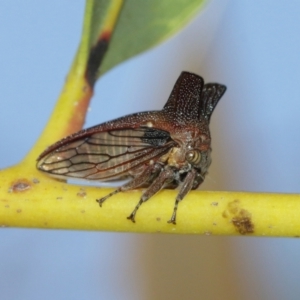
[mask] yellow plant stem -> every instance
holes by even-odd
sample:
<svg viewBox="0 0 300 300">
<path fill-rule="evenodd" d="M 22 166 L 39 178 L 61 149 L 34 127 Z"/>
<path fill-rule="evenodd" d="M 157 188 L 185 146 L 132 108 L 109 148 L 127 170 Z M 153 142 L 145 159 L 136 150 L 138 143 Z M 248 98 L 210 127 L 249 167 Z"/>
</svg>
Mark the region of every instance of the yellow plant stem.
<svg viewBox="0 0 300 300">
<path fill-rule="evenodd" d="M 0 225 L 4 227 L 25 227 L 57 229 L 104 230 L 131 232 L 149 232 L 215 235 L 281 236 L 300 237 L 300 219 L 297 213 L 300 209 L 300 195 L 233 192 L 214 192 L 192 191 L 179 205 L 177 220 L 177 225 L 167 223 L 172 213 L 176 191 L 164 190 L 142 205 L 137 214 L 135 224 L 126 219 L 138 201 L 141 195 L 141 190 L 137 190 L 118 194 L 107 200 L 101 209 L 95 200 L 109 193 L 110 189 L 73 185 L 54 180 L 36 171 L 18 173 L 18 166 L 9 169 L 5 173 L 0 171 Z M 18 180 L 9 181 L 17 175 Z"/>
<path fill-rule="evenodd" d="M 104 21 L 103 23 L 102 32 L 107 32 L 112 33 L 115 26 L 120 12 L 124 1 L 122 0 L 115 0 L 111 1 L 111 4 L 108 9 L 107 16 Z"/>
</svg>

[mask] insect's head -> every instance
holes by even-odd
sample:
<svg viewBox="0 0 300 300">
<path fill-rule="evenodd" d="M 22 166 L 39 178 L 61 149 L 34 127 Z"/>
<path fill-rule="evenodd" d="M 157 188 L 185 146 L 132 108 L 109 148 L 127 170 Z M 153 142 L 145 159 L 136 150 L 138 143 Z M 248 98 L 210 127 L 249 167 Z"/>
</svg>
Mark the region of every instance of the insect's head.
<svg viewBox="0 0 300 300">
<path fill-rule="evenodd" d="M 209 131 L 205 132 L 208 134 L 203 134 L 203 130 L 201 134 L 199 132 L 197 137 L 193 136 L 193 137 L 185 146 L 185 160 L 188 164 L 194 168 L 201 169 L 201 173 L 205 173 L 209 166 L 211 161 L 210 156 L 211 149 L 210 146 L 211 139 L 210 138 Z"/>
</svg>

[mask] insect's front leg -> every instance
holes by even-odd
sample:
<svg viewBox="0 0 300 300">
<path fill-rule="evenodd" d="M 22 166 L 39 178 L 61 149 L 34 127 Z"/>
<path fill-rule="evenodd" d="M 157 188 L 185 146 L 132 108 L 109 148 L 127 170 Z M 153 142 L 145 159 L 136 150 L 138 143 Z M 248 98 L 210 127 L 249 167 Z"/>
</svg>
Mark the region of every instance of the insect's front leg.
<svg viewBox="0 0 300 300">
<path fill-rule="evenodd" d="M 135 216 L 137 211 L 141 205 L 160 190 L 161 190 L 166 182 L 175 178 L 175 171 L 171 168 L 168 166 L 161 170 L 160 174 L 158 176 L 147 189 L 142 196 L 140 200 L 133 211 L 132 212 L 127 218 L 128 219 L 129 219 L 133 222 L 135 222 Z M 156 164 L 156 166 L 161 166 L 157 164 Z"/>
<path fill-rule="evenodd" d="M 175 226 L 176 222 L 176 215 L 178 207 L 179 202 L 183 199 L 188 192 L 193 188 L 194 181 L 196 177 L 197 173 L 198 172 L 194 169 L 190 170 L 192 171 L 189 171 L 180 187 L 180 189 L 175 201 L 175 203 L 172 216 L 168 223 L 173 223 Z"/>
</svg>

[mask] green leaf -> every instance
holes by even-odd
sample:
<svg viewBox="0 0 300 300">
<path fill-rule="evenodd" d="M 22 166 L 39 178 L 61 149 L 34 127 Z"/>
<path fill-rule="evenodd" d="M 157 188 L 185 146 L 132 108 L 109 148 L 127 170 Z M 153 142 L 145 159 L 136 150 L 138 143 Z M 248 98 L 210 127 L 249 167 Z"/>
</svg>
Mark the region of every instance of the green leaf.
<svg viewBox="0 0 300 300">
<path fill-rule="evenodd" d="M 107 52 L 102 62 L 98 76 L 102 74 L 121 62 L 142 52 L 162 42 L 180 30 L 196 15 L 203 6 L 205 0 L 176 0 L 172 1 L 168 0 L 129 0 L 125 1 L 121 12 Z"/>
</svg>

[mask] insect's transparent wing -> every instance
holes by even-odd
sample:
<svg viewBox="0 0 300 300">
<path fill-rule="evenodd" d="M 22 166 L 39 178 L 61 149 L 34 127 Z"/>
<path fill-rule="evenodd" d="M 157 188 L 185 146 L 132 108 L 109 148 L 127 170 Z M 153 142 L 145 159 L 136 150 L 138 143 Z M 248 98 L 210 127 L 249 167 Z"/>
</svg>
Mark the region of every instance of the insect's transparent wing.
<svg viewBox="0 0 300 300">
<path fill-rule="evenodd" d="M 128 171 L 143 164 L 147 163 L 151 160 L 155 160 L 167 152 L 175 144 L 168 132 L 152 128 L 140 127 L 136 129 L 124 129 L 110 130 L 102 132 L 96 132 L 91 135 L 69 141 L 39 159 L 38 164 L 38 168 L 56 177 L 69 178 L 67 177 L 83 178 L 89 180 L 105 180 L 116 179 L 128 175 Z"/>
</svg>

